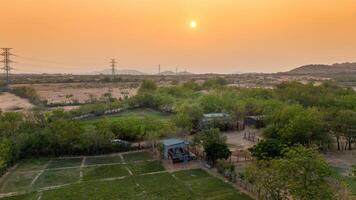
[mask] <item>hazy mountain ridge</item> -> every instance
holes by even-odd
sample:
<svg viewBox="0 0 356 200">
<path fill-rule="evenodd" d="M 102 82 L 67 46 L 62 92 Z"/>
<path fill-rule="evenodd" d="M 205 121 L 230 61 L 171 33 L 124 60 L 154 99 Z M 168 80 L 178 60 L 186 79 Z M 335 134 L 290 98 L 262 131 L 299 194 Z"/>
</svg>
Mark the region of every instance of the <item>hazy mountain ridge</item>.
<svg viewBox="0 0 356 200">
<path fill-rule="evenodd" d="M 146 75 L 148 74 L 137 70 L 122 69 L 124 70 L 116 70 L 115 74 L 128 75 Z M 113 72 L 109 69 L 105 70 L 92 72 L 89 74 L 94 75 L 103 74 L 108 75 L 112 73 Z"/>
<path fill-rule="evenodd" d="M 356 62 L 352 63 L 349 62 L 345 63 L 336 63 L 332 65 L 317 64 L 305 65 L 286 72 L 288 74 L 356 74 Z"/>
</svg>

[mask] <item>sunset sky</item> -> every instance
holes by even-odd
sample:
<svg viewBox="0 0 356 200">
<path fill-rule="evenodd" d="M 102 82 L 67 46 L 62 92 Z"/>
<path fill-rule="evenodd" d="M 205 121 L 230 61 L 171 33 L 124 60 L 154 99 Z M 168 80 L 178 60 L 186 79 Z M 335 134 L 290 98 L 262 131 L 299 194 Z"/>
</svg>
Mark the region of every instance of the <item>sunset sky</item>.
<svg viewBox="0 0 356 200">
<path fill-rule="evenodd" d="M 186 69 L 194 73 L 215 72 L 222 73 L 245 72 L 270 72 L 285 71 L 304 64 L 346 62 L 356 61 L 356 0 L 351 0 L 0 0 L 0 47 L 11 47 L 17 56 L 12 59 L 18 63 L 13 65 L 18 71 L 31 72 L 64 72 L 81 73 L 102 70 L 108 68 L 110 59 L 115 58 L 119 59 L 118 69 L 134 69 L 152 73 L 157 71 L 157 65 L 162 64 L 162 70 Z M 196 27 L 190 26 L 194 20 Z"/>
</svg>

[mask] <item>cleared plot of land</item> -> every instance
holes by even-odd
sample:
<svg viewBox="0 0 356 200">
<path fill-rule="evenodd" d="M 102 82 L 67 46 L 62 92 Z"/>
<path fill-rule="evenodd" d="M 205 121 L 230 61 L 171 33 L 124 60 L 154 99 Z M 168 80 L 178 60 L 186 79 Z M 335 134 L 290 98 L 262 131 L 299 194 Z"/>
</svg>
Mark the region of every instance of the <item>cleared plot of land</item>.
<svg viewBox="0 0 356 200">
<path fill-rule="evenodd" d="M 80 103 L 84 103 L 93 98 L 99 99 L 106 93 L 111 93 L 113 98 L 123 98 L 132 96 L 136 94 L 137 89 L 127 84 L 119 83 L 58 83 L 51 84 L 23 84 L 15 85 L 12 87 L 23 86 L 29 86 L 34 88 L 42 100 L 46 100 L 50 103 L 67 103 L 77 101 Z"/>
<path fill-rule="evenodd" d="M 31 183 L 34 178 L 40 173 L 38 172 L 27 172 L 25 173 L 15 172 L 13 173 L 12 173 L 2 182 L 0 190 L 0 193 L 7 193 L 21 191 L 27 191 L 31 189 Z"/>
<path fill-rule="evenodd" d="M 92 157 L 87 157 L 85 161 L 85 165 L 96 165 L 101 164 L 118 163 L 122 163 L 122 159 L 117 155 L 113 156 L 108 156 Z"/>
<path fill-rule="evenodd" d="M 36 180 L 35 184 L 35 188 L 39 189 L 40 188 L 44 188 L 44 187 L 60 185 L 64 184 L 73 183 L 77 181 L 79 181 L 80 169 L 78 168 L 75 168 L 71 169 L 67 169 L 51 170 L 47 170 Z"/>
<path fill-rule="evenodd" d="M 84 170 L 84 175 L 83 180 L 91 180 L 108 178 L 119 177 L 128 176 L 129 174 L 128 170 L 126 169 L 125 165 L 119 164 L 115 165 L 110 165 L 95 167 L 86 167 Z"/>
<path fill-rule="evenodd" d="M 142 151 L 144 152 L 138 152 L 126 154 L 123 154 L 123 157 L 125 162 L 129 162 L 140 161 L 149 160 L 153 159 L 152 155 L 148 152 L 146 151 Z"/>
<path fill-rule="evenodd" d="M 28 101 L 28 100 L 17 96 L 10 93 L 4 92 L 5 93 L 0 93 L 0 109 L 3 111 L 9 111 L 22 110 L 26 110 L 30 109 L 34 107 L 35 106 Z"/>
<path fill-rule="evenodd" d="M 83 158 L 62 158 L 58 159 L 55 159 L 51 160 L 51 161 L 47 167 L 47 169 L 59 168 L 72 167 L 80 167 Z"/>
</svg>

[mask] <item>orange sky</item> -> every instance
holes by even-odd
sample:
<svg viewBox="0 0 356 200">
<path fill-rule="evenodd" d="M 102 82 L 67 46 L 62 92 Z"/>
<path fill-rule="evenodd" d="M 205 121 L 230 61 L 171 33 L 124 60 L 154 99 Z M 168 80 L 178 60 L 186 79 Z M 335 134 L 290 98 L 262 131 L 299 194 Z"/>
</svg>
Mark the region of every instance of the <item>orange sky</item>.
<svg viewBox="0 0 356 200">
<path fill-rule="evenodd" d="M 99 71 L 109 67 L 109 58 L 119 58 L 119 68 L 140 70 L 147 72 L 156 72 L 158 63 L 162 65 L 162 70 L 170 70 L 174 71 L 176 67 L 198 73 L 205 72 L 218 72 L 222 73 L 262 71 L 267 72 L 284 71 L 300 65 L 312 63 L 327 63 L 356 61 L 356 0 L 350 0 L 7 0 L 0 0 L 0 47 L 12 47 L 14 53 L 19 55 L 14 60 L 18 62 L 13 66 L 21 71 L 32 72 L 84 72 Z M 189 22 L 194 19 L 198 24 L 196 29 L 189 28 Z"/>
</svg>

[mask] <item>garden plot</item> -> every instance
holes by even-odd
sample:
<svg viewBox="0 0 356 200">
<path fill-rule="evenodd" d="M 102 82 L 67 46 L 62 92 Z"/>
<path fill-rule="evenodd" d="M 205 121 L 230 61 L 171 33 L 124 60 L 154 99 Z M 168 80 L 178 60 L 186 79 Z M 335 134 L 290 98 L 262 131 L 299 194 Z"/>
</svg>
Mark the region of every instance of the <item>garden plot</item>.
<svg viewBox="0 0 356 200">
<path fill-rule="evenodd" d="M 246 200 L 251 200 L 247 196 L 237 191 L 234 187 L 220 179 L 212 176 L 203 170 L 199 169 L 188 170 L 171 173 L 167 172 L 162 166 L 159 161 L 153 159 L 150 153 L 143 151 L 116 155 L 76 158 L 47 159 L 31 160 L 27 160 L 19 164 L 19 168 L 14 170 L 1 184 L 1 192 L 0 196 L 5 193 L 14 192 L 19 193 L 9 193 L 16 196 L 3 198 L 6 200 L 37 200 L 41 195 L 41 200 L 86 200 L 103 199 L 107 200 L 128 199 L 144 199 L 148 200 L 155 199 L 161 200 L 169 199 L 173 200 L 184 199 L 206 199 L 223 200 L 227 199 Z"/>
<path fill-rule="evenodd" d="M 122 155 L 124 159 L 125 162 L 129 162 L 142 161 L 151 160 L 153 159 L 152 155 L 148 152 L 147 151 L 143 151 L 141 152 L 127 153 Z"/>
<path fill-rule="evenodd" d="M 103 156 L 87 157 L 85 161 L 85 165 L 87 166 L 94 165 L 106 164 L 117 163 L 121 163 L 123 162 L 121 157 L 118 155 L 114 155 L 112 156 Z"/>
</svg>

